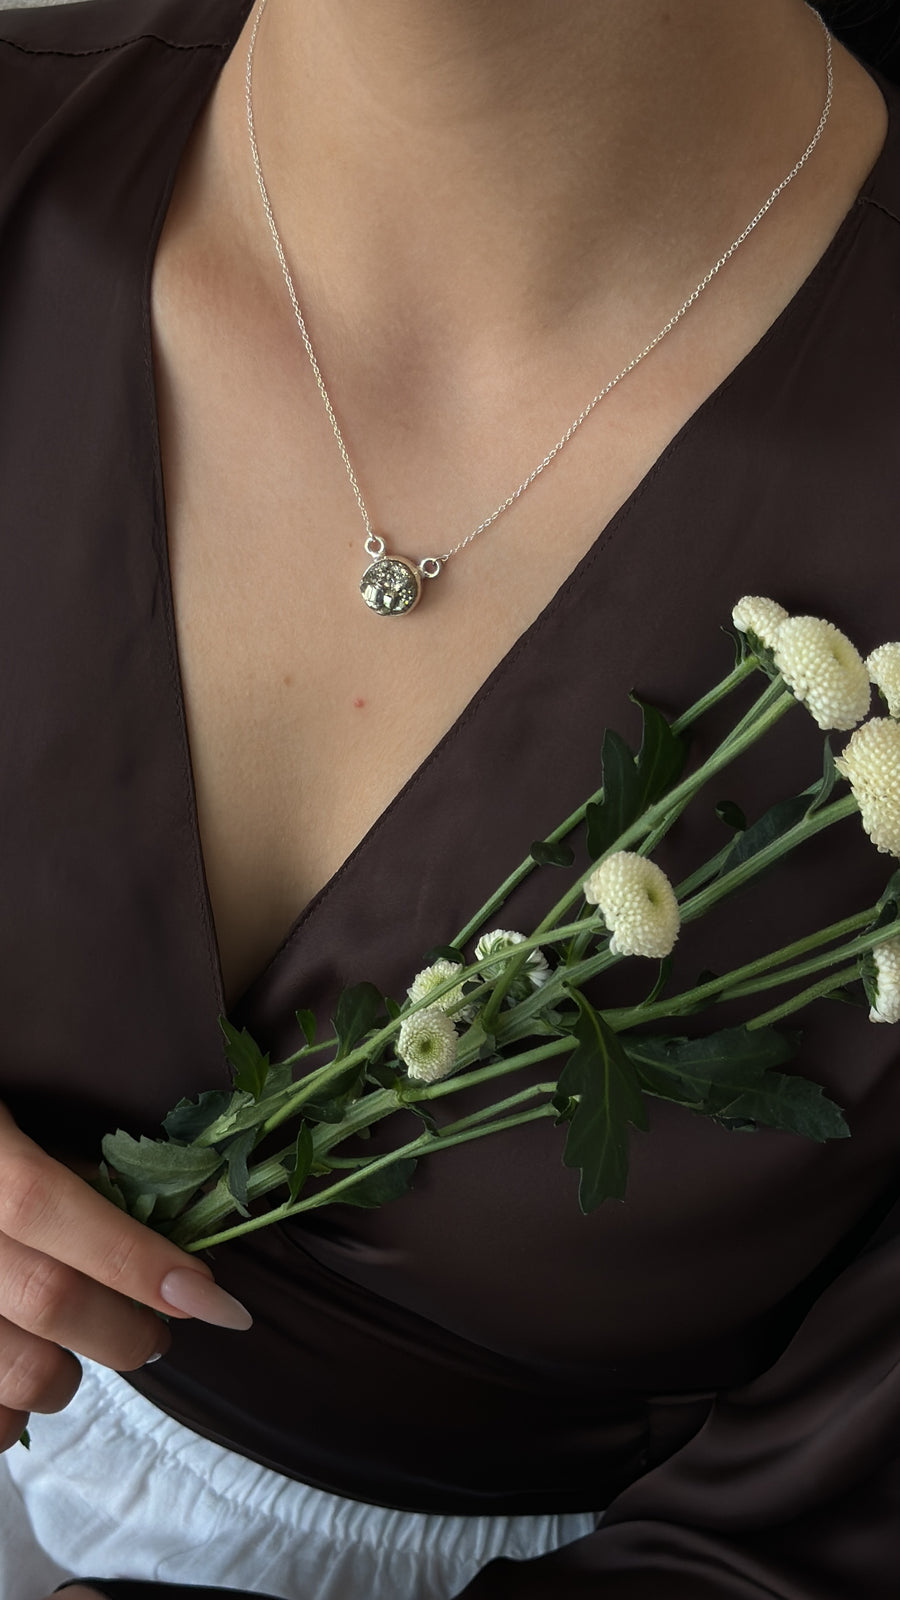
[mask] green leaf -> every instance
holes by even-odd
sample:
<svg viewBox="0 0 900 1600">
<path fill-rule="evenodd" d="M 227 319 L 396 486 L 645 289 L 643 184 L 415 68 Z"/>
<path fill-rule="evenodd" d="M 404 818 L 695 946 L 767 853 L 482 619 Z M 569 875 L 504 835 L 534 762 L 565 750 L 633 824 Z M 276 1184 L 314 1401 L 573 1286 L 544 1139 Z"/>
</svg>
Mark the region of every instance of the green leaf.
<svg viewBox="0 0 900 1600">
<path fill-rule="evenodd" d="M 458 948 L 451 945 L 438 945 L 429 950 L 423 958 L 423 967 L 427 967 L 442 959 L 464 966 L 467 964 L 465 954 Z"/>
<path fill-rule="evenodd" d="M 830 739 L 826 737 L 823 746 L 823 772 L 822 777 L 818 784 L 813 786 L 810 792 L 812 797 L 806 814 L 811 815 L 823 807 L 830 798 L 839 774 L 832 751 Z"/>
<path fill-rule="evenodd" d="M 389 1020 L 392 1022 L 397 1020 L 401 1016 L 402 1008 L 398 1002 L 391 997 L 385 997 L 385 1006 Z"/>
<path fill-rule="evenodd" d="M 125 1179 L 138 1183 L 142 1191 L 151 1195 L 172 1195 L 201 1186 L 222 1164 L 220 1152 L 194 1145 L 180 1145 L 160 1140 L 152 1140 L 143 1135 L 138 1141 L 121 1129 L 114 1134 L 108 1135 L 102 1141 L 103 1156 L 113 1170 L 120 1185 L 127 1194 Z"/>
<path fill-rule="evenodd" d="M 729 800 L 724 800 L 717 803 L 715 807 L 716 816 L 728 827 L 737 832 L 745 832 L 748 826 L 746 815 L 736 803 Z"/>
<path fill-rule="evenodd" d="M 291 1203 L 296 1201 L 309 1175 L 312 1166 L 314 1151 L 312 1134 L 307 1122 L 301 1122 L 291 1162 L 286 1164 L 290 1197 Z"/>
<path fill-rule="evenodd" d="M 647 1005 L 653 1004 L 662 994 L 667 984 L 673 968 L 673 959 L 671 955 L 660 960 L 658 973 L 655 983 L 643 1003 Z"/>
<path fill-rule="evenodd" d="M 300 1009 L 295 1012 L 295 1018 L 303 1033 L 308 1046 L 312 1046 L 315 1042 L 317 1028 L 315 1014 L 310 1009 Z"/>
<path fill-rule="evenodd" d="M 113 1181 L 106 1162 L 101 1162 L 98 1170 L 90 1185 L 106 1199 L 123 1211 L 127 1209 L 126 1201 L 119 1186 Z"/>
<path fill-rule="evenodd" d="M 587 848 L 593 860 L 607 852 L 621 835 L 647 808 L 665 795 L 677 782 L 684 768 L 687 752 L 687 741 L 674 734 L 662 712 L 632 695 L 632 700 L 641 710 L 643 721 L 642 742 L 636 759 L 622 738 L 613 730 L 606 730 L 601 751 L 603 774 L 603 799 L 586 808 Z"/>
<path fill-rule="evenodd" d="M 566 1166 L 580 1168 L 579 1204 L 585 1215 L 597 1208 L 605 1198 L 623 1198 L 628 1174 L 628 1124 L 644 1130 L 647 1126 L 646 1109 L 635 1070 L 620 1041 L 602 1017 L 577 990 L 573 992 L 580 1014 L 573 1031 L 578 1046 L 563 1068 L 558 1081 L 559 1097 L 572 1097 L 579 1102 L 570 1122 L 563 1158 Z"/>
<path fill-rule="evenodd" d="M 586 811 L 587 831 L 587 847 L 592 860 L 600 857 L 611 847 L 639 813 L 639 779 L 633 755 L 625 742 L 615 730 L 607 729 L 604 735 L 601 751 L 603 784 L 603 799 L 589 806 Z"/>
<path fill-rule="evenodd" d="M 664 796 L 679 780 L 683 772 L 687 756 L 687 741 L 675 733 L 662 713 L 655 707 L 632 694 L 630 698 L 641 710 L 643 721 L 642 741 L 636 760 L 636 768 L 640 782 L 638 814 Z"/>
<path fill-rule="evenodd" d="M 824 744 L 823 776 L 801 794 L 777 802 L 741 833 L 725 857 L 717 875 L 721 876 L 747 861 L 788 832 L 798 824 L 823 806 L 829 798 L 838 775 L 828 740 Z"/>
<path fill-rule="evenodd" d="M 629 1035 L 623 1042 L 627 1054 L 634 1064 L 645 1092 L 698 1112 L 728 1120 L 742 1120 L 798 1134 L 819 1141 L 848 1136 L 841 1109 L 828 1100 L 820 1085 L 775 1070 L 796 1055 L 801 1036 L 773 1028 L 752 1029 L 737 1026 L 698 1038 Z"/>
<path fill-rule="evenodd" d="M 255 1129 L 249 1129 L 238 1135 L 228 1146 L 226 1153 L 227 1166 L 226 1179 L 229 1192 L 239 1212 L 245 1217 L 249 1217 L 248 1202 L 248 1186 L 249 1180 L 248 1159 L 254 1148 L 257 1136 Z"/>
<path fill-rule="evenodd" d="M 571 867 L 574 863 L 575 857 L 574 850 L 568 845 L 561 841 L 544 840 L 535 842 L 531 845 L 530 854 L 535 863 L 539 866 Z"/>
<path fill-rule="evenodd" d="M 723 862 L 718 874 L 719 878 L 747 861 L 788 832 L 805 817 L 809 809 L 810 799 L 807 793 L 779 801 L 775 804 L 738 836 Z"/>
<path fill-rule="evenodd" d="M 334 1026 L 338 1041 L 338 1047 L 334 1060 L 338 1061 L 350 1052 L 373 1027 L 383 1007 L 383 996 L 373 984 L 365 982 L 344 989 L 339 998 L 334 1019 Z"/>
<path fill-rule="evenodd" d="M 749 1089 L 732 1101 L 723 1114 L 733 1118 L 748 1118 L 759 1125 L 796 1134 L 817 1142 L 848 1138 L 850 1134 L 842 1109 L 826 1096 L 822 1086 L 799 1076 L 776 1073 L 764 1074 L 757 1086 Z"/>
<path fill-rule="evenodd" d="M 431 1134 L 439 1134 L 439 1129 L 435 1117 L 425 1104 L 419 1104 L 406 1100 L 404 1104 L 405 1109 L 413 1114 L 421 1120 Z"/>
<path fill-rule="evenodd" d="M 888 905 L 893 905 L 900 908 L 900 869 L 893 872 L 878 902 L 879 908 L 883 908 Z"/>
<path fill-rule="evenodd" d="M 183 1143 L 190 1143 L 226 1113 L 238 1097 L 229 1091 L 212 1090 L 201 1093 L 197 1100 L 181 1099 L 161 1124 L 171 1140 Z"/>
<path fill-rule="evenodd" d="M 31 1446 L 31 1436 L 27 1427 L 23 1429 L 18 1441 L 26 1450 L 30 1450 Z"/>
<path fill-rule="evenodd" d="M 417 1164 L 416 1159 L 411 1157 L 402 1159 L 367 1176 L 338 1197 L 335 1202 L 368 1208 L 376 1208 L 400 1196 L 408 1191 Z"/>
<path fill-rule="evenodd" d="M 268 1053 L 263 1054 L 246 1029 L 237 1030 L 225 1017 L 219 1017 L 219 1024 L 226 1041 L 225 1056 L 232 1068 L 234 1085 L 237 1089 L 252 1095 L 255 1099 L 259 1099 L 266 1084 L 270 1065 Z"/>
</svg>

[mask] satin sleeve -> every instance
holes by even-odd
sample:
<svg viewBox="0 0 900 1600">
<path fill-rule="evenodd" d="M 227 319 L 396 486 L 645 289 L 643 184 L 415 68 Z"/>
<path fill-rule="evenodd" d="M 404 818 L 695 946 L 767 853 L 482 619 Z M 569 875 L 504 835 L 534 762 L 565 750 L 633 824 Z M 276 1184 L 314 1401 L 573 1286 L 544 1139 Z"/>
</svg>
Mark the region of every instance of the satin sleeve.
<svg viewBox="0 0 900 1600">
<path fill-rule="evenodd" d="M 595 1533 L 534 1562 L 497 1561 L 486 1567 L 462 1593 L 461 1600 L 809 1600 L 896 1600 L 900 1592 L 900 1206 L 895 1205 L 870 1243 L 817 1300 L 783 1354 L 766 1372 L 744 1387 L 719 1395 L 705 1424 L 689 1443 L 618 1496 L 606 1511 Z"/>
</svg>

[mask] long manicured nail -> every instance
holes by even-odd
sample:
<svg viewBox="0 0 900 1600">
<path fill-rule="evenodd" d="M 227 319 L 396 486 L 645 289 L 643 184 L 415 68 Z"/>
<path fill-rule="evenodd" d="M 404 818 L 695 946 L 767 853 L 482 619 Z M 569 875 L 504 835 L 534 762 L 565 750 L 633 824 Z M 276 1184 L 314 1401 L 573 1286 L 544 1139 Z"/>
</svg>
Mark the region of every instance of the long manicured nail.
<svg viewBox="0 0 900 1600">
<path fill-rule="evenodd" d="M 210 1278 L 189 1269 L 173 1269 L 165 1277 L 160 1287 L 161 1298 L 170 1306 L 206 1323 L 225 1328 L 242 1331 L 251 1328 L 253 1318 L 240 1302 L 217 1286 Z"/>
</svg>

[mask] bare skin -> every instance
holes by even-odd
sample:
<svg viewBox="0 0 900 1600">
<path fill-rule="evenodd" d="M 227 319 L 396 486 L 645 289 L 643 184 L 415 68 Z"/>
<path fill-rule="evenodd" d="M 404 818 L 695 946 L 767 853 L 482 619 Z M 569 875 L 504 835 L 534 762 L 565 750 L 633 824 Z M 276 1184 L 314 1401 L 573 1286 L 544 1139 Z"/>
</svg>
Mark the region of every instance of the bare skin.
<svg viewBox="0 0 900 1600">
<path fill-rule="evenodd" d="M 800 0 L 724 8 L 715 0 L 583 0 L 577 3 L 392 0 L 372 9 L 357 1 L 271 0 L 260 25 L 254 75 L 257 136 L 272 203 L 317 350 L 375 526 L 402 552 L 418 557 L 455 544 L 533 469 L 590 396 L 660 328 L 806 148 L 824 101 L 824 43 L 819 25 Z M 603 402 L 580 435 L 511 512 L 450 563 L 411 616 L 384 621 L 361 606 L 362 524 L 294 322 L 249 162 L 243 91 L 248 26 L 232 55 L 184 158 L 154 269 L 153 316 L 172 568 L 203 844 L 227 994 L 233 1000 L 260 970 L 303 905 L 329 879 L 687 419 L 772 323 L 826 247 L 880 149 L 887 119 L 881 94 L 860 67 L 836 47 L 834 112 L 809 163 L 677 330 Z"/>
<path fill-rule="evenodd" d="M 259 32 L 256 81 L 257 134 L 272 201 L 319 356 L 374 520 L 398 549 L 416 557 L 448 548 L 493 509 L 539 461 L 591 395 L 656 333 L 801 154 L 816 127 L 824 95 L 823 35 L 801 0 L 760 0 L 752 7 L 723 7 L 720 0 L 498 0 L 271 0 Z M 808 165 L 678 329 L 601 406 L 581 434 L 512 512 L 450 563 L 413 616 L 383 621 L 364 610 L 356 590 L 363 561 L 361 523 L 290 312 L 248 159 L 242 85 L 248 26 L 185 150 L 154 269 L 153 326 L 172 571 L 201 829 L 226 991 L 233 999 L 262 967 L 300 908 L 335 871 L 691 414 L 764 333 L 824 252 L 884 140 L 886 108 L 871 78 L 837 47 L 833 117 Z M 159 1286 L 172 1267 L 209 1272 L 119 1213 L 21 1136 L 0 1112 L 0 1449 L 14 1443 L 30 1410 L 62 1409 L 78 1385 L 77 1351 L 125 1370 L 169 1339 L 150 1309 L 167 1309 Z"/>
</svg>

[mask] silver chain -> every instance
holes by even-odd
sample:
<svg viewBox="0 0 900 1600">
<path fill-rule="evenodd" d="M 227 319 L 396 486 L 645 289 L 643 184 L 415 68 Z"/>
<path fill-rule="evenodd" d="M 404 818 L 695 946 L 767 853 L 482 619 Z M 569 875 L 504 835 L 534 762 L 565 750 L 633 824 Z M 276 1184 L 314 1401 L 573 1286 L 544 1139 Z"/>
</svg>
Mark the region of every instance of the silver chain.
<svg viewBox="0 0 900 1600">
<path fill-rule="evenodd" d="M 437 577 L 443 564 L 490 527 L 517 502 L 571 440 L 598 404 L 660 344 L 682 319 L 771 208 L 774 202 L 803 168 L 821 138 L 831 110 L 833 91 L 832 38 L 820 14 L 811 8 L 825 35 L 827 92 L 816 130 L 805 151 L 775 188 L 743 230 L 723 252 L 679 308 L 638 354 L 593 396 L 542 460 L 513 492 L 459 542 L 439 556 L 426 557 L 416 564 L 424 577 Z M 247 57 L 245 82 L 247 119 L 253 163 L 265 213 L 298 326 L 366 531 L 365 550 L 376 560 L 385 553 L 385 540 L 373 531 L 369 514 L 309 336 L 276 224 L 261 167 L 255 131 L 252 95 L 252 66 L 258 27 L 268 0 L 259 0 L 252 26 Z"/>
</svg>

